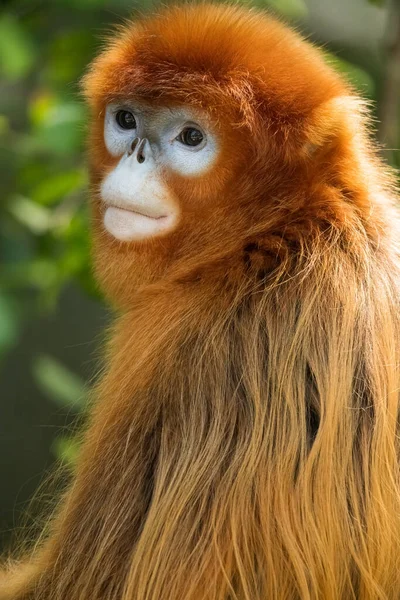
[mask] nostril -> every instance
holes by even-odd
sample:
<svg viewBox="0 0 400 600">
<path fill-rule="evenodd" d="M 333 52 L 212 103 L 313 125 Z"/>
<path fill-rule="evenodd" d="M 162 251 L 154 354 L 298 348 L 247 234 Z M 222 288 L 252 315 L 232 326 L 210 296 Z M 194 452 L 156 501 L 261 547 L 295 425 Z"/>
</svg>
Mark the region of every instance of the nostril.
<svg viewBox="0 0 400 600">
<path fill-rule="evenodd" d="M 147 138 L 143 138 L 140 142 L 137 148 L 137 160 L 139 163 L 143 163 L 145 161 L 144 148 L 145 145 L 147 140 L 145 139 Z"/>
<path fill-rule="evenodd" d="M 128 155 L 132 155 L 136 147 L 140 140 L 139 136 L 138 138 L 137 136 L 132 142 L 130 148 L 128 152 Z"/>
</svg>

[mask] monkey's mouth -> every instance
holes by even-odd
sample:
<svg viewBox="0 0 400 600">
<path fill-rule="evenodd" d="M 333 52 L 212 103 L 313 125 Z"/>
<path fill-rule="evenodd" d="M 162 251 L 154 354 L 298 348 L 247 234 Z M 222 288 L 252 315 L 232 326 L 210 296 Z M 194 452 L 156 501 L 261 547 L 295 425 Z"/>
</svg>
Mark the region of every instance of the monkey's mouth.
<svg viewBox="0 0 400 600">
<path fill-rule="evenodd" d="M 141 207 L 133 206 L 128 208 L 114 205 L 106 204 L 104 216 L 104 225 L 107 231 L 116 238 L 122 241 L 134 241 L 144 239 L 158 235 L 165 232 L 170 229 L 174 219 L 174 215 L 160 215 L 152 214 Z"/>
<path fill-rule="evenodd" d="M 151 219 L 157 219 L 155 220 L 163 219 L 168 217 L 168 215 L 159 215 L 151 214 L 151 212 L 144 209 L 145 208 L 131 207 L 121 206 L 113 204 L 106 204 L 106 210 L 113 209 L 113 210 L 122 211 L 126 213 L 133 213 L 140 216 Z"/>
</svg>

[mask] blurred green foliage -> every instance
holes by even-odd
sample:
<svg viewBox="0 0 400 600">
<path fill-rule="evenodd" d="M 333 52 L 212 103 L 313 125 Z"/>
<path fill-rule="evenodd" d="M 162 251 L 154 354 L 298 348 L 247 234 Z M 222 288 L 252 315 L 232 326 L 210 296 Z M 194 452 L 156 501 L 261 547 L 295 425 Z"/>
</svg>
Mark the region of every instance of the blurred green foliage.
<svg viewBox="0 0 400 600">
<path fill-rule="evenodd" d="M 0 20 L 0 162 L 1 167 L 0 226 L 0 358 L 16 343 L 24 321 L 55 307 L 61 289 L 73 279 L 89 294 L 97 294 L 90 271 L 87 205 L 87 176 L 84 153 L 86 111 L 79 95 L 79 81 L 86 67 L 98 49 L 102 36 L 112 24 L 137 11 L 147 9 L 151 3 L 145 0 L 135 4 L 130 0 L 17 0 L 4 2 Z M 81 380 L 50 356 L 38 356 L 32 365 L 32 372 L 39 387 L 57 403 L 79 412 L 84 405 L 85 391 Z M 363 95 L 376 98 L 376 76 L 360 66 L 326 51 L 327 59 L 350 79 Z M 257 0 L 256 5 L 273 9 L 287 19 L 301 23 L 307 19 L 307 8 L 303 0 Z M 67 461 L 75 460 L 77 448 L 73 438 L 63 437 L 58 439 L 54 449 L 58 456 Z M 370 0 L 377 5 L 381 0 Z"/>
</svg>

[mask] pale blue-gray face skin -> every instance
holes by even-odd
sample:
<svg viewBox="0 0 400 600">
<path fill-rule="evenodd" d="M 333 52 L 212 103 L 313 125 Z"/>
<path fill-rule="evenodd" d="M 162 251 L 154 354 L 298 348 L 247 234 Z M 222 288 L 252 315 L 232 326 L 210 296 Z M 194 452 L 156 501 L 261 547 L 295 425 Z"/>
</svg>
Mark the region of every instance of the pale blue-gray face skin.
<svg viewBox="0 0 400 600">
<path fill-rule="evenodd" d="M 105 206 L 104 219 L 104 226 L 110 234 L 120 241 L 139 241 L 152 237 L 166 234 L 174 229 L 179 220 L 179 201 L 165 183 L 164 174 L 169 171 L 184 177 L 194 177 L 206 174 L 216 162 L 219 150 L 218 141 L 205 112 L 184 107 L 175 108 L 157 108 L 126 102 L 107 105 L 104 127 L 104 137 L 107 150 L 113 156 L 120 159 L 116 166 L 105 178 L 100 189 L 101 198 Z"/>
</svg>

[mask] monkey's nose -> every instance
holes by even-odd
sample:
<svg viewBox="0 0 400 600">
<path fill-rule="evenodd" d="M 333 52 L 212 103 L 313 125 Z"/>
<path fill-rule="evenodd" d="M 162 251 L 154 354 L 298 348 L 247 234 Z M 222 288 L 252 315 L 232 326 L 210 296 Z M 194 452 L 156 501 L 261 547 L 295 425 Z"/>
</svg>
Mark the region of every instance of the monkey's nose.
<svg viewBox="0 0 400 600">
<path fill-rule="evenodd" d="M 143 163 L 145 161 L 146 157 L 144 149 L 145 146 L 147 141 L 147 138 L 140 139 L 139 137 L 136 137 L 132 142 L 130 147 L 128 151 L 128 156 L 131 156 L 134 152 L 135 154 L 136 159 L 139 163 Z"/>
</svg>

